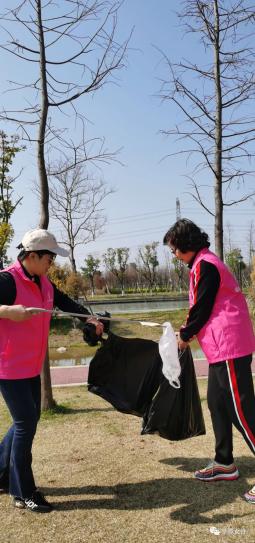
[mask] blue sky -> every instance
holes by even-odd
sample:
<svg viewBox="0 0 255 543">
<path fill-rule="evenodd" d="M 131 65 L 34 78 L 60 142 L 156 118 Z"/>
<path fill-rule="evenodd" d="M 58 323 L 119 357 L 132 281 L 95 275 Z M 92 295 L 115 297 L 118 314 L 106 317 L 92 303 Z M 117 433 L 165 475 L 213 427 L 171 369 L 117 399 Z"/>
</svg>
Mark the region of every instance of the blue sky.
<svg viewBox="0 0 255 543">
<path fill-rule="evenodd" d="M 181 4 L 176 0 L 126 0 L 121 8 L 119 16 L 119 36 L 124 39 L 134 25 L 134 30 L 130 44 L 127 65 L 118 75 L 118 84 L 108 84 L 92 96 L 84 98 L 80 105 L 88 120 L 88 137 L 105 137 L 106 145 L 109 150 L 121 149 L 119 159 L 123 165 L 115 163 L 103 166 L 97 174 L 115 189 L 115 193 L 109 196 L 105 202 L 104 206 L 108 221 L 104 234 L 94 242 L 86 246 L 77 248 L 76 255 L 78 266 L 83 265 L 83 260 L 89 252 L 99 257 L 108 247 L 126 246 L 131 248 L 131 260 L 135 257 L 138 247 L 153 241 L 162 242 L 162 237 L 171 224 L 175 221 L 176 211 L 176 197 L 180 200 L 182 215 L 195 221 L 210 234 L 213 248 L 213 219 L 187 194 L 190 190 L 187 177 L 191 169 L 183 157 L 163 158 L 175 148 L 173 140 L 161 135 L 160 130 L 168 127 L 178 119 L 178 114 L 174 107 L 161 102 L 157 95 L 160 87 L 160 80 L 166 73 L 159 49 L 164 51 L 173 60 L 177 60 L 184 56 L 191 58 L 201 53 L 198 43 L 184 35 L 173 10 Z M 38 204 L 31 190 L 32 182 L 36 177 L 35 158 L 33 151 L 29 150 L 18 157 L 16 167 L 23 165 L 22 179 L 17 184 L 17 192 L 24 195 L 23 203 L 13 216 L 13 225 L 15 229 L 15 237 L 9 253 L 14 257 L 16 253 L 15 247 L 26 230 L 37 226 L 38 214 Z M 245 257 L 249 224 L 255 214 L 252 201 L 230 209 L 225 217 L 225 231 L 227 223 L 231 223 L 231 239 L 233 244 L 242 248 Z M 28 69 L 25 65 L 14 65 L 10 56 L 2 54 L 0 65 L 2 76 L 1 90 L 7 88 L 7 80 L 14 79 L 13 70 L 16 78 L 21 74 L 30 77 L 21 70 Z M 52 221 L 49 227 L 61 241 L 60 226 Z M 14 99 L 14 93 L 2 96 L 3 103 Z M 164 252 L 162 247 L 159 254 L 164 261 Z M 11 133 L 11 126 L 6 127 Z M 2 4 L 9 5 L 6 0 Z"/>
</svg>

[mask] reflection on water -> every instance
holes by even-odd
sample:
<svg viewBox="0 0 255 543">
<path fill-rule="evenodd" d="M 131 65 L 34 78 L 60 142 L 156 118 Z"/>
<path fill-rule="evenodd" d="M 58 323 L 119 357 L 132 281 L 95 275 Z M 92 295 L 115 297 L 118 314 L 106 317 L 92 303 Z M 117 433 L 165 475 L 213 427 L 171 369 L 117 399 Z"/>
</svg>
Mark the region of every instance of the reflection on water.
<svg viewBox="0 0 255 543">
<path fill-rule="evenodd" d="M 92 358 L 91 356 L 89 357 L 85 357 L 69 358 L 65 358 L 57 360 L 50 360 L 50 366 L 53 367 L 59 367 L 78 366 L 88 366 Z"/>
</svg>

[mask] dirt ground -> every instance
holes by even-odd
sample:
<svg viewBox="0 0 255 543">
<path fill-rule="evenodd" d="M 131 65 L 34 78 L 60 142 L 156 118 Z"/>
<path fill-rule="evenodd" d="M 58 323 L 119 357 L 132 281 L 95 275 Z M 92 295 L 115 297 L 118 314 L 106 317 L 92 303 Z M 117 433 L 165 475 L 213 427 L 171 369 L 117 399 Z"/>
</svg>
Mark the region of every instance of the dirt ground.
<svg viewBox="0 0 255 543">
<path fill-rule="evenodd" d="M 137 417 L 121 414 L 100 398 L 87 392 L 85 387 L 53 389 L 57 401 L 65 405 L 65 414 L 43 416 L 39 425 L 33 449 L 33 465 L 37 484 L 55 506 L 55 511 L 42 515 L 13 509 L 9 495 L 0 495 L 0 543 L 27 543 L 36 541 L 50 543 L 152 543 L 221 541 L 225 542 L 255 542 L 254 506 L 247 504 L 242 498 L 243 492 L 255 483 L 254 468 L 254 458 L 238 433 L 234 433 L 235 455 L 241 474 L 240 480 L 232 482 L 203 483 L 193 479 L 193 470 L 206 465 L 213 453 L 213 436 L 205 400 L 206 390 L 206 380 L 200 380 L 199 384 L 207 430 L 207 435 L 179 442 L 170 442 L 155 435 L 140 436 L 141 420 Z M 9 424 L 9 417 L 0 399 L 0 436 L 5 432 Z"/>
</svg>

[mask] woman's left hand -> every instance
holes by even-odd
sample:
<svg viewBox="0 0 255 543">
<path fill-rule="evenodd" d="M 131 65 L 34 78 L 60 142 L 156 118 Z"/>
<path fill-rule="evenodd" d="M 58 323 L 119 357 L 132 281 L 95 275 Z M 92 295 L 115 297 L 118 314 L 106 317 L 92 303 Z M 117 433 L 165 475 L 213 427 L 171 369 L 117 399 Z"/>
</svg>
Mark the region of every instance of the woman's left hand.
<svg viewBox="0 0 255 543">
<path fill-rule="evenodd" d="M 180 351 L 184 351 L 189 345 L 189 341 L 187 342 L 183 341 L 180 337 L 178 341 L 178 346 L 180 350 Z"/>
<path fill-rule="evenodd" d="M 93 324 L 96 328 L 96 333 L 99 337 L 100 336 L 103 334 L 104 329 L 104 325 L 95 317 L 92 316 L 87 319 L 87 323 Z"/>
</svg>

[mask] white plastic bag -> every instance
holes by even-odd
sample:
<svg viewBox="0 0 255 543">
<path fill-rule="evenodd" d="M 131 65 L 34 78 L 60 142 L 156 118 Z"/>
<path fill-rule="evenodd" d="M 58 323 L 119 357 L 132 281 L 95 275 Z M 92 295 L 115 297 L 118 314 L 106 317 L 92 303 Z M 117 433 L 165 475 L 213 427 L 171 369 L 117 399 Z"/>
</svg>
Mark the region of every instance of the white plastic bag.
<svg viewBox="0 0 255 543">
<path fill-rule="evenodd" d="M 164 322 L 164 330 L 162 335 L 159 341 L 159 351 L 163 364 L 162 371 L 164 375 L 169 382 L 172 387 L 176 388 L 180 388 L 180 383 L 179 379 L 181 372 L 181 368 L 178 356 L 178 348 L 176 336 L 172 326 L 169 322 Z"/>
</svg>

